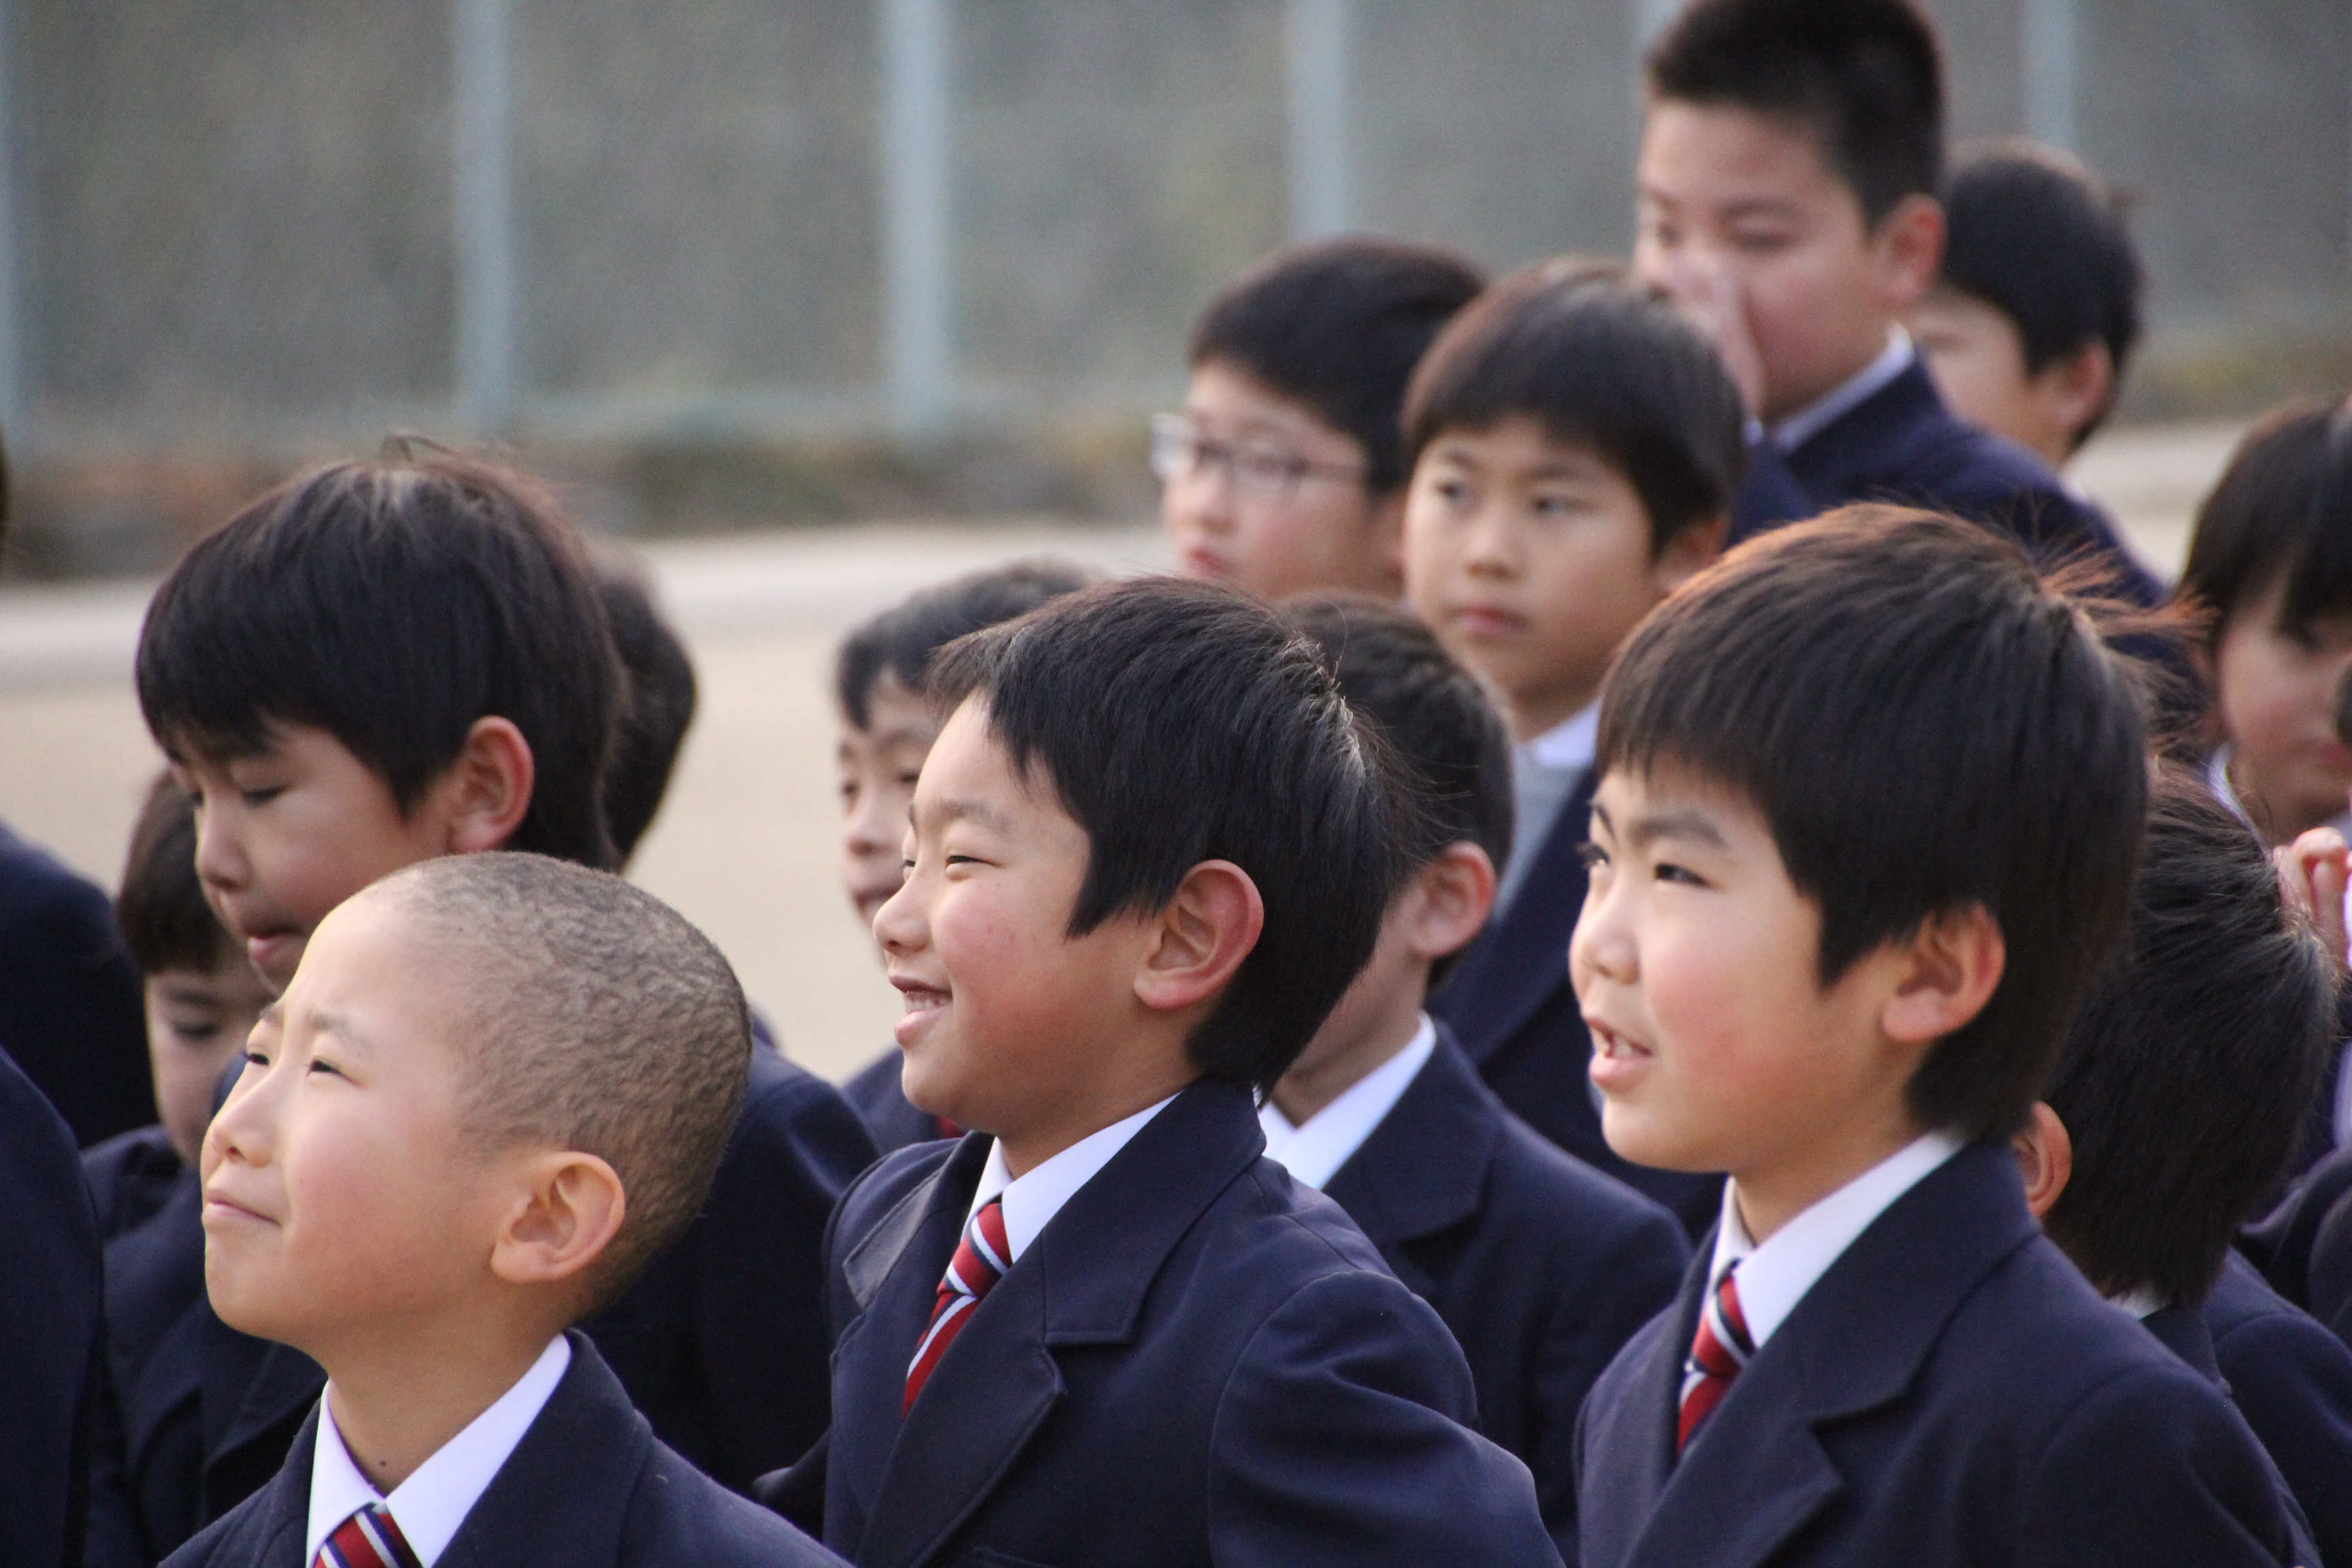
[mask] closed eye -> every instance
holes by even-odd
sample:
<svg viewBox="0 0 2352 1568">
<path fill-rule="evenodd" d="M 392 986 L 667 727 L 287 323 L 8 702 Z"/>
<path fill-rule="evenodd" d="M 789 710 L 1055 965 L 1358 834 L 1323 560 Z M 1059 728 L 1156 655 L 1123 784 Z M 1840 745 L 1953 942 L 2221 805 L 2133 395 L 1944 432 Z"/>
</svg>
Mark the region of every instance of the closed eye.
<svg viewBox="0 0 2352 1568">
<path fill-rule="evenodd" d="M 1705 887 L 1708 885 L 1705 879 L 1691 870 L 1670 862 L 1660 862 L 1655 868 L 1655 874 L 1658 880 L 1700 887 Z"/>
</svg>

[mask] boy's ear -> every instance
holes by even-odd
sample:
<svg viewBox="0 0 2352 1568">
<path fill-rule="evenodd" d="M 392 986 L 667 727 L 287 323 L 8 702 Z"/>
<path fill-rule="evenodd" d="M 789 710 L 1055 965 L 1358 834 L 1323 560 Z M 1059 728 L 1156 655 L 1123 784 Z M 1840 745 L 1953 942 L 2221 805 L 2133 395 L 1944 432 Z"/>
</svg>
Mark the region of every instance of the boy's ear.
<svg viewBox="0 0 2352 1568">
<path fill-rule="evenodd" d="M 2038 1221 L 2056 1205 L 2071 1178 L 2072 1160 L 2071 1134 L 2048 1103 L 2038 1101 L 2032 1108 L 2028 1125 L 2012 1138 L 2012 1148 L 2021 1167 L 2029 1210 Z"/>
<path fill-rule="evenodd" d="M 1881 1025 L 1888 1037 L 1902 1043 L 1927 1046 L 1966 1026 L 1980 1013 L 1992 995 L 2005 967 L 2005 941 L 1997 921 L 1984 905 L 1972 902 L 1928 916 L 1910 940 L 1896 986 L 1882 1008 Z"/>
<path fill-rule="evenodd" d="M 1883 302 L 1896 314 L 1908 310 L 1932 288 L 1939 277 L 1947 231 L 1945 214 L 1939 203 L 1931 196 L 1916 193 L 1902 199 L 1881 218 L 1871 237 L 1878 260 L 1878 276 Z"/>
<path fill-rule="evenodd" d="M 553 1283 L 574 1278 L 604 1254 L 625 1218 L 625 1191 L 613 1166 L 600 1157 L 577 1151 L 540 1151 L 529 1154 L 523 1174 L 526 1195 L 509 1215 L 494 1243 L 491 1258 L 492 1272 L 508 1283 L 525 1285 Z"/>
<path fill-rule="evenodd" d="M 470 726 L 462 752 L 446 773 L 437 792 L 446 819 L 449 853 L 469 853 L 500 848 L 513 836 L 529 809 L 535 783 L 535 763 L 529 743 L 512 721 L 493 716 L 478 719 Z"/>
<path fill-rule="evenodd" d="M 2116 375 L 2113 359 L 2106 343 L 2094 337 L 2072 353 L 2047 364 L 2031 379 L 2031 391 L 2053 424 L 2079 439 L 2079 432 L 2105 410 L 2115 390 Z"/>
<path fill-rule="evenodd" d="M 1498 877 L 1486 849 L 1468 840 L 1451 842 L 1416 875 L 1406 939 L 1408 951 L 1415 960 L 1433 962 L 1454 952 L 1476 937 L 1483 928 L 1494 901 Z"/>
<path fill-rule="evenodd" d="M 1730 521 L 1727 512 L 1687 525 L 1668 540 L 1658 554 L 1653 568 L 1654 584 L 1661 596 L 1672 595 L 1692 577 L 1713 563 L 1722 552 Z"/>
<path fill-rule="evenodd" d="M 1177 1011 L 1214 996 L 1231 978 L 1255 944 L 1265 921 L 1262 897 L 1249 876 L 1231 861 L 1211 860 L 1193 866 L 1157 920 L 1144 962 L 1134 979 L 1135 993 L 1143 1005 L 1157 1011 Z"/>
</svg>

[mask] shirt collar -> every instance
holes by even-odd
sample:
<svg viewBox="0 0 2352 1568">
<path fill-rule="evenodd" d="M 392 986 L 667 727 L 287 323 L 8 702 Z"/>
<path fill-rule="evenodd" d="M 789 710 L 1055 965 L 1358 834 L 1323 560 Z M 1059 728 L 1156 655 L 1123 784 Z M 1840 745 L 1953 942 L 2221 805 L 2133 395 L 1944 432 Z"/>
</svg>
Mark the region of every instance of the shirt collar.
<svg viewBox="0 0 2352 1568">
<path fill-rule="evenodd" d="M 1521 750 L 1531 761 L 1549 769 L 1571 773 L 1580 773 L 1591 766 L 1596 754 L 1599 710 L 1598 699 L 1579 712 L 1524 744 Z"/>
<path fill-rule="evenodd" d="M 1389 1114 L 1434 1052 L 1435 1026 L 1424 1013 L 1413 1036 L 1402 1048 L 1299 1125 L 1294 1126 L 1270 1100 L 1258 1112 L 1267 1142 L 1266 1155 L 1285 1165 L 1296 1181 L 1322 1191 Z"/>
<path fill-rule="evenodd" d="M 1737 1182 L 1727 1183 L 1709 1278 L 1712 1289 L 1735 1262 L 1738 1265 L 1738 1300 L 1753 1344 L 1760 1348 L 1825 1272 L 1887 1208 L 1965 1145 L 1948 1133 L 1931 1131 L 1801 1212 L 1760 1246 L 1751 1239 L 1737 1205 Z"/>
<path fill-rule="evenodd" d="M 329 1398 L 321 1395 L 310 1489 L 305 1563 L 315 1563 L 324 1541 L 355 1512 L 373 1503 L 384 1505 L 424 1568 L 432 1568 L 550 1398 L 570 1363 L 572 1352 L 567 1338 L 558 1335 L 514 1385 L 422 1464 L 387 1497 L 378 1492 L 354 1463 L 334 1421 Z"/>
<path fill-rule="evenodd" d="M 1886 346 L 1872 363 L 1807 406 L 1785 417 L 1770 428 L 1770 437 L 1783 453 L 1790 452 L 1902 375 L 1915 361 L 1916 352 L 1911 337 L 1900 324 L 1890 326 Z"/>
<path fill-rule="evenodd" d="M 967 1215 L 967 1222 L 990 1199 L 1001 1195 L 1011 1261 L 1016 1261 L 1068 1201 L 1125 1147 L 1141 1128 L 1175 1099 L 1174 1095 L 1091 1134 L 1037 1165 L 1016 1180 L 1011 1176 L 1000 1142 L 993 1142 Z"/>
<path fill-rule="evenodd" d="M 2171 1305 L 2171 1300 L 2150 1285 L 2107 1297 L 2112 1304 L 2127 1312 L 2136 1319 L 2144 1320 Z"/>
</svg>

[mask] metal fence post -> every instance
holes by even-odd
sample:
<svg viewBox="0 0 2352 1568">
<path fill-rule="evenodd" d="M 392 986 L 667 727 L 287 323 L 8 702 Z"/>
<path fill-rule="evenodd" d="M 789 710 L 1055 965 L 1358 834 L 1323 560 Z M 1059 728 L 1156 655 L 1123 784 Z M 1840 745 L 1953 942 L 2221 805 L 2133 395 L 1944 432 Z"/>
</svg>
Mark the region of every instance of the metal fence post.
<svg viewBox="0 0 2352 1568">
<path fill-rule="evenodd" d="M 1286 15 L 1287 163 L 1290 231 L 1295 239 L 1343 232 L 1352 222 L 1348 115 L 1349 0 L 1288 0 Z"/>
<path fill-rule="evenodd" d="M 900 439 L 933 439 L 946 429 L 952 415 L 951 174 L 950 157 L 951 21 L 947 0 L 881 0 L 879 11 L 885 371 L 889 418 Z"/>
<path fill-rule="evenodd" d="M 2070 153 L 2080 151 L 2076 98 L 2079 68 L 2076 0 L 2023 0 L 2021 19 L 2022 94 L 2026 134 L 2035 140 Z"/>
<path fill-rule="evenodd" d="M 456 398 L 459 417 L 480 434 L 499 434 L 510 427 L 517 413 L 515 244 L 511 182 L 511 74 L 507 0 L 453 0 L 454 223 L 456 251 Z"/>
</svg>

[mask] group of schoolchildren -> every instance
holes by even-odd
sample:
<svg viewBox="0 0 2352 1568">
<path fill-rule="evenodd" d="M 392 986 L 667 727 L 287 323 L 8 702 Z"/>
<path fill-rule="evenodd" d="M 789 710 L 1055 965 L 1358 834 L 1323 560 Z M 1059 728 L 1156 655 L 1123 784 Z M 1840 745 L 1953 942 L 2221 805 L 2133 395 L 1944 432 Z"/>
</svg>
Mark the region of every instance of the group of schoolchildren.
<svg viewBox="0 0 2352 1568">
<path fill-rule="evenodd" d="M 788 1062 L 707 938 L 617 875 L 655 816 L 696 705 L 692 664 L 629 564 L 592 549 L 523 475 L 414 440 L 271 490 L 189 552 L 152 601 L 135 667 L 141 710 L 170 763 L 139 818 L 113 915 L 144 985 L 151 1128 L 60 1120 L 71 1052 L 1 1058 L 0 1556 L 13 1562 L 430 1568 L 436 1563 L 1270 1564 L 2352 1563 L 2352 1082 L 2340 1052 L 2352 717 L 2352 404 L 2294 405 L 2255 427 L 2200 514 L 2175 608 L 2057 469 L 2111 408 L 2138 330 L 2137 264 L 2113 203 L 2079 165 L 2010 145 L 1945 174 L 1937 37 L 1909 0 L 1694 0 L 1651 53 L 1632 263 L 1560 258 L 1494 280 L 1440 249 L 1355 238 L 1286 250 L 1232 284 L 1197 322 L 1184 406 L 1151 430 L 1176 575 L 1120 581 L 1037 560 L 933 586 L 856 628 L 836 657 L 842 883 L 905 1005 L 893 1046 L 839 1090 Z M 98 943 L 59 942 L 53 991 L 86 984 Z M 0 1037 L 55 1038 L 0 1005 Z"/>
</svg>

